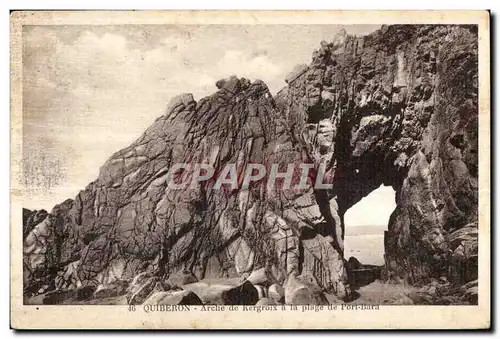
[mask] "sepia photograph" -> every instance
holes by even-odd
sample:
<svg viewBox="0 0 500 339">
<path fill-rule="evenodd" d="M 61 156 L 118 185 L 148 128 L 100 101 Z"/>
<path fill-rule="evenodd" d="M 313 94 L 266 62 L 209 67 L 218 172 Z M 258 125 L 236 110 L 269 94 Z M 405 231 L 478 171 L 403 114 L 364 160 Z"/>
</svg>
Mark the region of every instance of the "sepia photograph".
<svg viewBox="0 0 500 339">
<path fill-rule="evenodd" d="M 11 307 L 13 328 L 194 328 L 486 328 L 490 326 L 490 208 L 489 13 L 485 11 L 333 12 L 208 12 L 16 12 L 11 13 L 11 266 Z M 83 319 L 69 319 L 68 314 L 85 315 Z"/>
</svg>

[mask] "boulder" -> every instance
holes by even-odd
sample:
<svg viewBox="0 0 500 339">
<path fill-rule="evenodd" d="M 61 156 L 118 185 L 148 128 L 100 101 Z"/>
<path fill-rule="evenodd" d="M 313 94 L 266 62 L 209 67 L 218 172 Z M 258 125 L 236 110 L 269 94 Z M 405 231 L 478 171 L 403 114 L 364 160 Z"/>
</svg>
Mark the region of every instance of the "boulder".
<svg viewBox="0 0 500 339">
<path fill-rule="evenodd" d="M 468 288 L 464 295 L 465 299 L 471 304 L 473 305 L 477 305 L 478 303 L 478 287 L 476 286 L 475 286 Z"/>
<path fill-rule="evenodd" d="M 135 277 L 131 283 L 128 287 L 127 292 L 127 300 L 130 305 L 135 305 L 142 304 L 155 289 L 157 286 L 158 278 L 157 278 L 146 272 L 143 272 Z"/>
<path fill-rule="evenodd" d="M 96 286 L 92 285 L 86 285 L 88 286 L 83 286 L 76 289 L 76 296 L 77 300 L 81 301 L 86 300 L 91 298 L 96 290 Z"/>
<path fill-rule="evenodd" d="M 356 258 L 354 257 L 350 257 L 348 261 L 348 269 L 353 270 L 362 268 L 363 266 L 360 261 Z"/>
<path fill-rule="evenodd" d="M 271 280 L 269 276 L 268 272 L 266 268 L 260 268 L 260 269 L 253 271 L 252 272 L 247 278 L 248 281 L 255 285 L 260 285 L 267 286 L 270 284 Z"/>
<path fill-rule="evenodd" d="M 125 280 L 118 280 L 106 285 L 99 285 L 94 293 L 94 298 L 106 298 L 115 297 L 123 295 L 127 293 L 127 289 L 129 285 L 129 282 Z"/>
<path fill-rule="evenodd" d="M 257 290 L 259 299 L 267 297 L 267 292 L 266 288 L 260 285 L 254 285 L 254 286 Z"/>
<path fill-rule="evenodd" d="M 216 87 L 219 89 L 224 89 L 228 91 L 229 92 L 234 94 L 240 90 L 241 82 L 240 84 L 240 79 L 239 79 L 234 75 L 226 79 L 222 79 L 218 81 L 217 80 Z"/>
<path fill-rule="evenodd" d="M 157 292 L 151 295 L 143 304 L 146 305 L 201 305 L 203 304 L 200 298 L 196 294 L 191 291 L 183 290 L 185 291 L 177 291 Z"/>
<path fill-rule="evenodd" d="M 280 303 L 284 302 L 285 292 L 282 286 L 278 284 L 274 284 L 270 286 L 268 290 L 268 297 L 271 299 L 275 300 L 275 301 Z"/>
<path fill-rule="evenodd" d="M 289 277 L 285 286 L 285 303 L 292 305 L 321 305 L 328 304 L 326 297 L 318 288 L 302 282 L 300 278 L 293 275 Z"/>
<path fill-rule="evenodd" d="M 414 291 L 407 293 L 407 297 L 410 298 L 415 305 L 431 305 L 435 304 L 435 301 L 433 297 L 429 294 L 424 292 L 417 291 Z"/>
<path fill-rule="evenodd" d="M 478 235 L 478 231 L 477 224 L 474 225 L 466 226 L 455 231 L 449 235 L 448 241 L 452 249 L 454 249 L 466 242 L 477 242 Z"/>
<path fill-rule="evenodd" d="M 437 292 L 437 288 L 435 286 L 431 286 L 427 289 L 426 293 L 430 295 L 431 297 L 435 297 Z"/>
<path fill-rule="evenodd" d="M 198 281 L 198 279 L 191 273 L 178 272 L 178 273 L 171 274 L 167 280 L 167 283 L 171 286 L 179 286 L 194 283 Z"/>
<path fill-rule="evenodd" d="M 466 291 L 473 287 L 477 287 L 478 285 L 478 281 L 477 279 L 472 281 L 471 281 L 462 286 L 462 290 Z"/>
<path fill-rule="evenodd" d="M 402 295 L 395 298 L 395 299 L 390 301 L 389 304 L 394 305 L 413 305 L 414 303 L 412 299 L 408 296 L 406 295 Z"/>
<path fill-rule="evenodd" d="M 167 108 L 167 112 L 171 112 L 183 110 L 191 104 L 196 104 L 192 94 L 190 93 L 186 93 L 173 97 L 168 104 Z"/>
<path fill-rule="evenodd" d="M 73 300 L 77 299 L 77 291 L 75 290 L 55 290 L 46 293 L 41 302 L 45 305 L 52 305 L 61 304 L 69 300 Z"/>
<path fill-rule="evenodd" d="M 47 211 L 43 209 L 41 210 L 32 210 L 34 211 L 24 208 L 22 209 L 23 225 L 23 239 L 27 236 L 34 227 L 45 219 L 48 215 Z"/>
<path fill-rule="evenodd" d="M 246 281 L 242 282 L 237 279 L 218 279 L 220 280 L 206 281 L 202 281 L 192 284 L 182 286 L 182 289 L 194 292 L 202 300 L 203 304 L 220 305 L 254 305 L 259 299 L 259 295 L 258 291 L 250 281 Z"/>
</svg>

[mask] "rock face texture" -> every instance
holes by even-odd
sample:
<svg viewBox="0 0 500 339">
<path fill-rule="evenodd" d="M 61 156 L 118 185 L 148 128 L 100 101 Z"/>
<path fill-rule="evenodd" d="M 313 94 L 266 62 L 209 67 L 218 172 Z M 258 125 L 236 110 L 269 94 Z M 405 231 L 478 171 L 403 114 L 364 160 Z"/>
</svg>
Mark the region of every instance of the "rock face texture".
<svg viewBox="0 0 500 339">
<path fill-rule="evenodd" d="M 148 292 L 140 295 L 141 301 L 160 291 L 162 300 L 198 300 L 187 292 L 174 297 L 156 286 L 176 275 L 189 276 L 186 286 L 199 280 L 244 277 L 259 270 L 259 286 L 252 295 L 252 302 L 273 284 L 271 298 L 290 303 L 322 303 L 321 290 L 347 299 L 350 294 L 343 256 L 344 213 L 352 206 L 382 184 L 392 186 L 396 191 L 397 207 L 391 217 L 385 241 L 387 278 L 400 278 L 414 284 L 443 276 L 460 285 L 477 278 L 477 141 L 478 129 L 477 31 L 471 26 L 405 26 L 385 26 L 368 36 L 354 37 L 341 32 L 314 52 L 311 65 L 298 65 L 286 78 L 287 86 L 273 97 L 264 83 L 234 76 L 216 82 L 217 92 L 196 102 L 190 94 L 183 94 L 171 100 L 164 115 L 160 117 L 130 146 L 116 153 L 101 167 L 99 176 L 74 198 L 54 207 L 50 214 L 23 211 L 25 296 L 36 295 L 48 290 L 73 290 L 88 286 L 107 291 L 116 281 L 127 280 Z M 267 168 L 276 163 L 283 172 L 291 164 L 309 164 L 312 169 L 308 181 L 313 183 L 320 170 L 333 185 L 329 188 L 282 189 L 265 185 L 235 186 L 226 184 L 217 190 L 215 179 L 182 189 L 169 188 L 169 172 L 173 164 L 210 164 L 219 174 L 231 163 L 240 175 L 252 164 L 262 164 Z M 253 292 L 252 283 L 247 280 L 241 284 Z"/>
<path fill-rule="evenodd" d="M 391 217 L 385 241 L 388 276 L 398 276 L 412 283 L 422 282 L 432 277 L 451 275 L 453 280 L 461 283 L 477 278 L 477 165 L 478 106 L 477 95 L 477 34 L 474 27 L 442 26 L 386 26 L 369 36 L 353 37 L 340 32 L 331 43 L 323 42 L 318 50 L 314 52 L 312 62 L 308 69 L 298 67 L 288 79 L 288 87 L 277 95 L 278 105 L 298 131 L 304 130 L 313 131 L 313 136 L 320 134 L 310 153 L 317 157 L 326 157 L 334 169 L 334 186 L 327 197 L 337 201 L 339 215 L 342 221 L 345 211 L 381 184 L 392 186 L 396 192 L 397 207 Z"/>
<path fill-rule="evenodd" d="M 23 208 L 23 215 L 22 213 L 23 219 L 23 240 L 30 233 L 33 228 L 41 222 L 48 216 L 48 212 L 44 210 L 43 209 L 38 211 L 36 210 L 32 211 L 28 209 Z"/>
</svg>

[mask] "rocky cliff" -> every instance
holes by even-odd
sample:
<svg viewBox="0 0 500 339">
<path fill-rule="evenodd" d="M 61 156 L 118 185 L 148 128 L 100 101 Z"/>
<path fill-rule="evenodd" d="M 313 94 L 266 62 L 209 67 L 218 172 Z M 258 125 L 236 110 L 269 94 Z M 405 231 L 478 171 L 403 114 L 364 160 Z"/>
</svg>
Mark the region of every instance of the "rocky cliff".
<svg viewBox="0 0 500 339">
<path fill-rule="evenodd" d="M 318 145 L 318 152 L 333 153 L 335 169 L 335 184 L 331 193 L 337 200 L 341 218 L 347 209 L 382 184 L 393 186 L 397 194 L 397 207 L 391 217 L 386 239 L 386 259 L 390 273 L 403 277 L 412 282 L 418 282 L 431 276 L 448 275 L 450 271 L 467 272 L 463 277 L 453 276 L 460 281 L 469 280 L 477 276 L 477 165 L 478 106 L 477 95 L 477 33 L 474 27 L 440 26 L 388 26 L 366 37 L 352 37 L 340 32 L 332 43 L 322 42 L 321 48 L 314 52 L 312 64 L 300 66 L 288 80 L 289 86 L 277 95 L 283 111 L 302 129 L 311 130 L 317 124 L 332 131 L 325 135 L 326 142 Z"/>
<path fill-rule="evenodd" d="M 130 146 L 116 153 L 101 167 L 99 177 L 74 198 L 57 206 L 45 217 L 26 217 L 24 244 L 24 274 L 25 296 L 40 294 L 49 290 L 66 291 L 88 289 L 96 294 L 119 281 L 131 281 L 128 291 L 131 299 L 143 301 L 154 290 L 165 290 L 157 284 L 166 281 L 173 285 L 186 285 L 198 280 L 230 278 L 252 281 L 260 294 L 265 295 L 282 287 L 285 303 L 322 302 L 320 292 L 328 292 L 344 299 L 350 296 L 343 256 L 344 213 L 352 206 L 382 184 L 392 186 L 396 192 L 397 206 L 391 217 L 385 241 L 387 279 L 403 279 L 412 284 L 428 283 L 432 278 L 444 278 L 458 285 L 477 279 L 477 144 L 478 129 L 477 30 L 472 26 L 403 26 L 385 26 L 368 36 L 356 37 L 340 32 L 329 42 L 322 41 L 308 65 L 298 65 L 286 78 L 287 86 L 273 98 L 265 83 L 232 76 L 217 83 L 218 92 L 196 102 L 190 94 L 183 94 L 171 100 L 165 112 Z M 323 168 L 333 184 L 330 189 L 270 190 L 264 185 L 228 187 L 215 191 L 213 179 L 186 190 L 170 189 L 167 183 L 168 170 L 176 163 L 206 163 L 220 173 L 227 164 L 236 164 L 239 172 L 251 164 L 279 164 L 281 169 L 291 164 L 307 163 L 313 168 L 310 180 Z M 137 297 L 137 285 L 151 287 Z"/>
</svg>

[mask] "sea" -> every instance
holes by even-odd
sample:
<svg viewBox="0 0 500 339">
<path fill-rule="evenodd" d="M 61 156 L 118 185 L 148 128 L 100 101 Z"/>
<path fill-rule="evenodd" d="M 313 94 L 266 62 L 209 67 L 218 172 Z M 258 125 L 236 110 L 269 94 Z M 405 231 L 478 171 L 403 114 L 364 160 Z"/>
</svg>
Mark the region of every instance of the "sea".
<svg viewBox="0 0 500 339">
<path fill-rule="evenodd" d="M 355 257 L 357 259 L 363 264 L 370 265 L 378 265 L 376 266 L 384 265 L 384 231 L 387 230 L 387 226 L 383 225 L 366 225 L 350 226 L 346 225 L 344 245 L 345 251 L 345 258 Z"/>
</svg>

